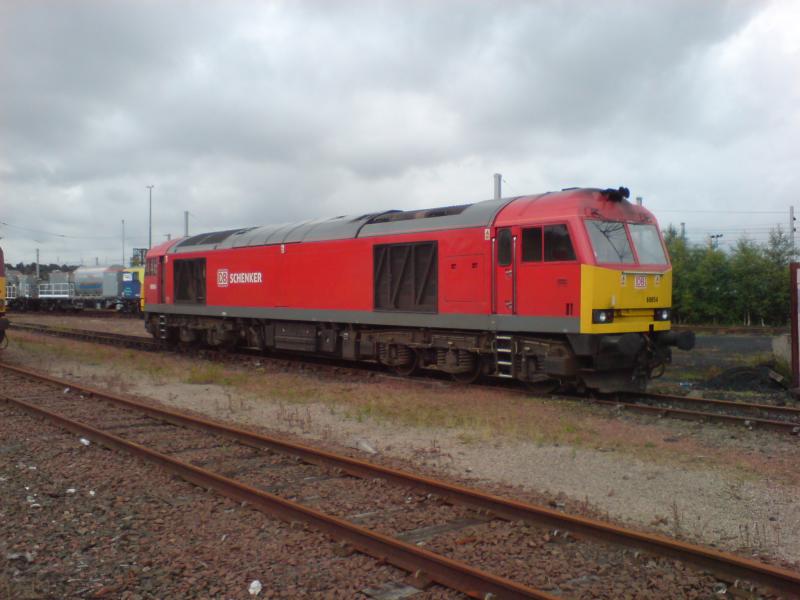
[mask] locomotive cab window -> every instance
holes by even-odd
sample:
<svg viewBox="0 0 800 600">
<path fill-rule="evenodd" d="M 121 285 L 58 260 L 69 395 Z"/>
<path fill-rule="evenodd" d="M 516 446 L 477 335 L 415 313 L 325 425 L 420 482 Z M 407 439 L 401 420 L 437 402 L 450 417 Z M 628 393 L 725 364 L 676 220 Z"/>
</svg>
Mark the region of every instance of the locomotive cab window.
<svg viewBox="0 0 800 600">
<path fill-rule="evenodd" d="M 522 262 L 541 262 L 572 261 L 576 258 L 567 227 L 563 224 L 523 229 L 522 234 Z"/>
<path fill-rule="evenodd" d="M 498 234 L 497 239 L 497 262 L 499 266 L 509 266 L 512 261 L 512 247 L 513 241 L 510 229 L 501 229 Z"/>
<path fill-rule="evenodd" d="M 598 263 L 634 264 L 635 260 L 624 222 L 607 221 L 587 220 L 586 225 L 593 246 L 595 257 Z"/>
<path fill-rule="evenodd" d="M 667 260 L 657 228 L 653 225 L 645 224 L 629 224 L 630 235 L 636 249 L 640 264 L 654 264 L 663 265 L 667 264 Z"/>
<path fill-rule="evenodd" d="M 199 259 L 178 259 L 173 262 L 174 276 L 174 294 L 176 303 L 195 304 L 206 304 L 206 258 Z"/>
<path fill-rule="evenodd" d="M 527 228 L 522 231 L 522 262 L 540 262 L 542 259 L 542 227 Z"/>
<path fill-rule="evenodd" d="M 544 260 L 547 262 L 562 261 L 574 261 L 576 257 L 567 226 L 563 224 L 544 226 L 544 238 L 543 242 L 544 248 Z"/>
</svg>

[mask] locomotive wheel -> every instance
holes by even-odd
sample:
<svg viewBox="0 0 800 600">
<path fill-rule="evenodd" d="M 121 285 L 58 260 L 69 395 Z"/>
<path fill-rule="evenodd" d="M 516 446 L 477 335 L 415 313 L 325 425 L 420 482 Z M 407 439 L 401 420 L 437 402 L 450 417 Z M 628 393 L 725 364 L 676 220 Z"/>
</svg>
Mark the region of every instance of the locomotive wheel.
<svg viewBox="0 0 800 600">
<path fill-rule="evenodd" d="M 221 333 L 212 328 L 206 330 L 205 337 L 205 342 L 209 347 L 224 351 L 232 350 L 236 344 L 232 336 Z"/>
<path fill-rule="evenodd" d="M 419 357 L 417 351 L 413 349 L 409 349 L 410 351 L 410 356 L 411 360 L 407 363 L 402 365 L 398 365 L 394 366 L 394 369 L 397 374 L 401 376 L 406 377 L 413 375 L 418 369 L 419 363 Z"/>
<path fill-rule="evenodd" d="M 528 392 L 535 395 L 547 395 L 555 392 L 560 388 L 561 384 L 560 380 L 547 378 L 543 380 L 535 381 L 529 381 L 525 382 L 525 386 Z"/>
<path fill-rule="evenodd" d="M 482 373 L 482 362 L 480 356 L 477 356 L 475 362 L 474 367 L 469 371 L 457 373 L 451 373 L 451 377 L 455 382 L 463 384 L 471 384 L 476 382 Z"/>
</svg>

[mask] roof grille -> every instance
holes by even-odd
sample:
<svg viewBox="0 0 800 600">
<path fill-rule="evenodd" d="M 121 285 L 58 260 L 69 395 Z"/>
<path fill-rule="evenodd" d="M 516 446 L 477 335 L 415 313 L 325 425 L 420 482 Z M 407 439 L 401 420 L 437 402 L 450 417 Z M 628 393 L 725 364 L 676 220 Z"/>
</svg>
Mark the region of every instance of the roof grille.
<svg viewBox="0 0 800 600">
<path fill-rule="evenodd" d="M 251 228 L 247 228 L 245 229 L 236 229 L 200 234 L 190 237 L 180 242 L 176 247 L 192 246 L 212 244 L 218 243 L 222 241 L 232 234 L 246 231 Z"/>
<path fill-rule="evenodd" d="M 382 214 L 370 220 L 369 224 L 420 219 L 456 215 L 461 213 L 472 204 L 466 204 L 460 205 L 430 209 L 425 209 L 414 211 L 401 211 Z"/>
</svg>

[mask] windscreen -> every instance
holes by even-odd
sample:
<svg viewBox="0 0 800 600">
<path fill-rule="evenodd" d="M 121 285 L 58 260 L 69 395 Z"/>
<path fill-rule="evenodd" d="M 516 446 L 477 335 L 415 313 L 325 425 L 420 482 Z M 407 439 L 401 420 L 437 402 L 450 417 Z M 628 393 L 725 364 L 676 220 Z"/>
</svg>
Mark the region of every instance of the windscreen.
<svg viewBox="0 0 800 600">
<path fill-rule="evenodd" d="M 596 261 L 602 263 L 635 264 L 634 256 L 626 233 L 625 222 L 586 220 L 586 225 L 592 244 Z"/>
<path fill-rule="evenodd" d="M 661 241 L 660 237 L 655 225 L 639 224 L 629 224 L 630 234 L 637 253 L 640 264 L 667 264 L 666 256 Z"/>
</svg>

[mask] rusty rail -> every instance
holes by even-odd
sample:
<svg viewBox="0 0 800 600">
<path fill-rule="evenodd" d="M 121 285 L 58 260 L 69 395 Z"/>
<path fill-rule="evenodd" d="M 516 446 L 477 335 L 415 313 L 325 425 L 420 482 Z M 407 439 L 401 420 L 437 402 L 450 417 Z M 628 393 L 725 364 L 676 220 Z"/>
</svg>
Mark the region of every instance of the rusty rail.
<svg viewBox="0 0 800 600">
<path fill-rule="evenodd" d="M 660 535 L 641 532 L 592 519 L 562 513 L 543 507 L 485 493 L 475 489 L 435 480 L 399 470 L 335 454 L 253 432 L 231 427 L 200 417 L 191 416 L 168 409 L 151 406 L 108 392 L 84 386 L 22 368 L 0 363 L 0 367 L 19 373 L 80 391 L 145 413 L 173 424 L 203 429 L 255 447 L 261 447 L 293 455 L 313 464 L 323 464 L 358 477 L 380 478 L 435 494 L 452 502 L 492 513 L 498 517 L 568 530 L 579 536 L 590 538 L 626 547 L 634 547 L 655 554 L 680 560 L 731 579 L 744 579 L 759 583 L 783 592 L 795 593 L 800 587 L 800 573 L 777 567 L 717 550 L 676 540 Z"/>
<path fill-rule="evenodd" d="M 11 329 L 34 332 L 59 337 L 84 341 L 98 342 L 106 344 L 153 351 L 164 349 L 154 340 L 149 337 L 82 329 L 62 328 L 40 324 L 22 323 L 12 321 Z"/>
<path fill-rule="evenodd" d="M 772 430 L 795 435 L 800 434 L 800 408 L 786 407 L 754 403 L 742 403 L 724 400 L 699 398 L 673 395 L 645 393 L 624 394 L 621 398 L 629 396 L 630 400 L 594 400 L 595 403 L 660 416 L 670 416 L 687 420 L 704 421 L 717 421 Z M 710 407 L 727 412 L 713 412 L 669 406 L 657 406 L 641 403 L 638 399 L 673 404 L 682 404 L 694 407 Z M 761 415 L 766 412 L 774 418 L 765 418 Z M 741 414 L 731 414 L 737 412 Z"/>
<path fill-rule="evenodd" d="M 260 511 L 288 522 L 303 522 L 335 539 L 348 543 L 355 549 L 376 559 L 390 563 L 425 580 L 429 580 L 462 592 L 472 598 L 494 598 L 556 600 L 557 596 L 518 583 L 382 534 L 374 532 L 339 518 L 315 510 L 188 463 L 176 459 L 143 446 L 23 401 L 0 394 L 0 399 L 32 414 L 46 418 L 77 434 L 110 448 L 127 452 L 156 464 L 192 483 L 208 489 L 212 489 L 229 498 L 248 503 Z"/>
</svg>

